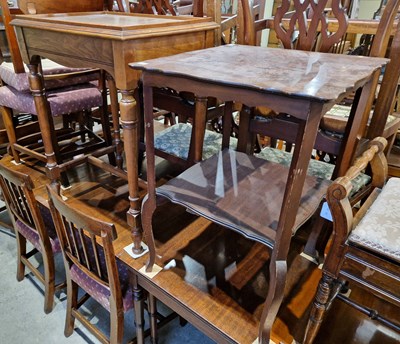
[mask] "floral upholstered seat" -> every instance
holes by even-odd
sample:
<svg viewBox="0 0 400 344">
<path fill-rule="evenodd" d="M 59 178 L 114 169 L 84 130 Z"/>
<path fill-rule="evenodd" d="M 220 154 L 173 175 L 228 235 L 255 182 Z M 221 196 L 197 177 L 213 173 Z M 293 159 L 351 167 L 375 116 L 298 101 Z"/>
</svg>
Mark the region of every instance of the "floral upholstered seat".
<svg viewBox="0 0 400 344">
<path fill-rule="evenodd" d="M 351 244 L 364 247 L 381 255 L 400 262 L 400 214 L 399 210 L 400 190 L 400 178 L 391 178 L 384 187 L 379 195 L 360 222 L 352 231 L 348 239 Z"/>
<path fill-rule="evenodd" d="M 154 143 L 155 148 L 176 156 L 182 159 L 188 159 L 192 128 L 191 124 L 179 123 L 169 127 L 161 132 L 155 134 Z M 218 133 L 208 130 L 206 130 L 204 139 L 202 159 L 206 159 L 217 153 L 221 149 L 222 139 L 222 135 Z M 233 150 L 236 146 L 237 141 L 235 138 L 231 138 L 230 145 Z"/>
<path fill-rule="evenodd" d="M 189 151 L 192 126 L 184 123 L 180 123 L 167 128 L 160 133 L 155 134 L 155 148 L 176 156 L 182 159 L 187 159 Z M 269 147 L 265 147 L 261 152 L 256 154 L 257 157 L 286 166 L 290 165 L 292 154 L 279 149 Z M 203 149 L 203 159 L 206 159 L 219 152 L 222 142 L 222 135 L 206 129 L 204 140 Z M 312 159 L 309 165 L 308 174 L 315 177 L 327 180 L 331 179 L 335 166 L 326 162 Z M 352 192 L 355 193 L 370 182 L 370 178 L 367 174 L 362 174 L 353 181 L 353 188 Z M 231 138 L 230 143 L 230 147 L 234 150 L 237 142 L 237 138 Z"/>
<path fill-rule="evenodd" d="M 331 179 L 335 166 L 335 165 L 319 160 L 311 159 L 309 165 L 308 170 L 308 174 L 315 177 L 327 180 Z M 255 155 L 259 157 L 267 160 L 273 162 L 279 163 L 286 166 L 290 165 L 292 154 L 282 150 L 270 147 L 266 147 L 259 153 Z M 353 186 L 352 192 L 353 194 L 360 190 L 361 188 L 369 183 L 371 179 L 367 174 L 361 174 L 351 182 Z"/>
</svg>

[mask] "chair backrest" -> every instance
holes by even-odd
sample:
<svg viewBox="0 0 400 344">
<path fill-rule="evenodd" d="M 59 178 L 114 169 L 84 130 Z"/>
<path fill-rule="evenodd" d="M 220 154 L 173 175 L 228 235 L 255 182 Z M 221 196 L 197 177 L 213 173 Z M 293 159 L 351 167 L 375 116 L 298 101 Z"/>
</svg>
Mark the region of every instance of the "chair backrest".
<svg viewBox="0 0 400 344">
<path fill-rule="evenodd" d="M 110 307 L 116 306 L 118 310 L 122 310 L 122 296 L 116 261 L 112 242 L 117 238 L 116 230 L 114 224 L 103 222 L 81 212 L 62 200 L 57 191 L 52 186 L 48 185 L 49 200 L 50 208 L 62 249 L 66 271 L 69 272 L 71 268 L 75 267 L 88 276 L 110 290 Z M 98 248 L 100 243 L 102 249 Z"/>
<path fill-rule="evenodd" d="M 400 25 L 398 25 L 396 34 L 394 36 L 391 44 L 389 57 L 390 61 L 388 65 L 386 65 L 384 74 L 381 82 L 378 96 L 374 105 L 373 113 L 366 136 L 367 138 L 371 139 L 383 133 L 389 116 L 393 113 L 395 105 L 396 96 L 398 91 L 400 75 Z"/>
<path fill-rule="evenodd" d="M 19 10 L 24 14 L 62 13 L 73 12 L 102 11 L 105 7 L 105 1 L 103 0 L 64 1 L 56 0 L 19 0 L 18 2 Z M 10 24 L 12 18 L 12 14 L 10 11 L 7 0 L 0 0 L 0 4 L 3 22 L 5 28 L 8 44 L 15 73 L 25 73 L 25 70 L 20 51 L 18 45 L 18 41 L 14 29 Z"/>
<path fill-rule="evenodd" d="M 183 13 L 179 12 L 178 8 L 173 3 L 168 0 L 138 0 L 137 2 L 129 3 L 129 12 L 134 13 L 156 14 L 161 15 L 171 15 L 175 16 L 181 14 L 191 14 L 195 16 L 199 17 L 203 16 L 203 0 L 195 0 L 183 8 Z M 124 5 L 124 0 L 117 0 L 118 9 L 124 8 L 126 12 L 126 5 Z"/>
<path fill-rule="evenodd" d="M 130 12 L 133 13 L 159 14 L 160 15 L 171 15 L 176 16 L 178 13 L 176 7 L 168 0 L 140 0 L 137 2 L 130 4 Z"/>
<path fill-rule="evenodd" d="M 330 16 L 336 19 L 338 24 L 337 28 L 334 32 L 328 31 L 328 17 L 326 7 L 329 0 L 321 0 L 317 2 L 306 0 L 307 1 L 295 0 L 283 0 L 281 4 L 277 9 L 272 24 L 277 36 L 284 47 L 288 49 L 309 50 L 317 50 L 323 52 L 327 52 L 332 48 L 334 44 L 338 43 L 346 31 L 348 18 L 346 9 L 342 7 L 341 0 L 332 0 L 330 3 L 331 9 Z M 260 11 L 264 9 L 263 2 L 255 2 L 247 0 L 241 0 L 241 15 L 239 27 L 238 41 L 240 44 L 255 45 L 256 41 L 257 31 L 267 28 L 262 23 L 266 23 L 266 19 L 260 18 Z"/>
<path fill-rule="evenodd" d="M 18 6 L 24 14 L 58 13 L 81 12 L 100 11 L 104 10 L 105 6 L 109 7 L 107 2 L 107 6 L 104 0 L 95 0 L 73 1 L 51 0 L 18 0 Z"/>
<path fill-rule="evenodd" d="M 44 246 L 50 248 L 50 241 L 43 220 L 38 203 L 33 192 L 34 185 L 29 175 L 12 169 L 5 166 L 3 162 L 0 162 L 0 184 L 6 204 L 11 214 L 11 219 L 15 228 L 15 222 L 19 221 L 24 225 L 29 227 L 37 232 Z"/>
<path fill-rule="evenodd" d="M 347 14 L 346 9 L 342 7 L 341 0 L 332 0 L 330 3 L 331 8 L 330 15 L 337 19 L 339 24 L 337 32 L 332 32 L 328 31 L 327 19 L 327 6 L 328 0 L 321 0 L 317 2 L 306 0 L 307 1 L 293 0 L 283 0 L 281 5 L 277 9 L 274 18 L 274 26 L 276 34 L 286 49 L 309 50 L 317 50 L 323 52 L 327 52 L 332 48 L 334 44 L 339 42 L 342 36 L 345 34 L 347 26 Z M 283 26 L 282 20 L 290 9 L 292 3 L 293 7 L 293 13 L 291 13 L 290 19 L 288 27 Z M 298 37 L 293 37 L 297 31 Z M 320 41 L 320 47 L 316 46 Z"/>
</svg>

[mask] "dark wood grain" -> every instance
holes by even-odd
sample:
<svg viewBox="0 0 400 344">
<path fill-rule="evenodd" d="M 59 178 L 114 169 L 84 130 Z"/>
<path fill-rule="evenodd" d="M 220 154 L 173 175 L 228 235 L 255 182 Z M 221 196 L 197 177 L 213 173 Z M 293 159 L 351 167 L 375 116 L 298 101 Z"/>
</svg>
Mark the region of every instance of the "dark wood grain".
<svg viewBox="0 0 400 344">
<path fill-rule="evenodd" d="M 126 221 L 126 211 L 129 207 L 126 181 L 111 176 L 100 169 L 88 166 L 79 166 L 76 170 L 67 172 L 72 188 L 61 191 L 74 206 L 104 221 L 114 223 L 118 237 L 113 243 L 114 250 L 119 260 L 126 264 L 133 273 L 137 274 L 143 285 L 148 285 L 163 303 L 169 304 L 181 314 L 210 336 L 215 338 L 204 321 L 200 327 L 193 319 L 197 315 L 207 319 L 206 313 L 212 313 L 213 309 L 205 307 L 206 300 L 213 299 L 220 315 L 248 313 L 243 319 L 252 319 L 250 324 L 258 317 L 257 306 L 261 301 L 259 295 L 255 290 L 261 291 L 265 284 L 263 276 L 268 272 L 265 268 L 270 254 L 264 245 L 252 242 L 204 220 L 199 220 L 179 206 L 168 203 L 158 208 L 154 220 L 154 232 L 158 251 L 160 256 L 159 264 L 167 263 L 174 259 L 179 263 L 173 268 L 163 271 L 153 280 L 137 272 L 146 264 L 147 256 L 135 260 L 124 251 L 124 247 L 131 244 L 130 231 Z M 300 343 L 303 336 L 311 302 L 321 274 L 316 265 L 301 257 L 302 243 L 299 235 L 293 239 L 289 262 L 288 279 L 283 302 L 273 327 L 272 337 L 275 342 L 292 343 L 293 339 Z M 336 299 L 321 328 L 314 343 L 327 344 L 362 342 L 396 344 L 400 339 L 400 335 L 387 328 L 378 325 L 359 312 Z M 45 186 L 49 181 L 44 172 L 44 166 L 36 161 L 28 160 L 23 164 L 17 166 L 12 163 L 10 157 L 6 157 L 1 161 L 7 166 L 30 175 L 35 187 L 35 194 L 43 204 L 47 204 Z M 397 312 L 391 305 L 371 298 L 369 294 L 352 286 L 352 297 L 372 306 L 378 307 L 381 313 L 396 318 Z M 235 329 L 235 338 L 243 343 L 251 343 L 251 338 L 258 336 L 252 324 L 244 333 L 250 338 L 243 338 L 241 329 Z M 248 305 L 241 306 L 243 295 L 252 295 L 252 306 Z M 236 303 L 236 312 L 222 305 L 226 302 L 231 305 Z M 223 329 L 227 332 L 232 333 L 228 328 L 229 322 L 225 322 Z M 181 264 L 183 257 L 192 264 Z M 225 269 L 228 265 L 230 273 L 225 276 Z M 195 296 L 191 298 L 185 297 L 188 292 Z M 215 281 L 212 288 L 208 281 Z M 202 272 L 208 270 L 208 276 Z"/>
<path fill-rule="evenodd" d="M 203 217 L 273 247 L 269 264 L 268 286 L 264 304 L 259 308 L 258 342 L 267 342 L 284 294 L 287 272 L 287 257 L 306 178 L 306 170 L 312 151 L 320 119 L 327 110 L 349 93 L 365 85 L 363 96 L 370 95 L 370 81 L 376 70 L 386 63 L 385 59 L 357 59 L 358 68 L 336 83 L 336 71 L 346 69 L 349 56 L 336 56 L 325 54 L 234 45 L 230 45 L 193 52 L 131 64 L 132 68 L 142 70 L 143 78 L 148 184 L 148 194 L 142 204 L 143 226 L 150 254 L 145 271 L 151 271 L 159 256 L 153 229 L 153 220 L 157 204 L 155 176 L 153 113 L 153 87 L 168 87 L 176 90 L 193 92 L 199 100 L 211 95 L 223 101 L 231 101 L 253 106 L 267 106 L 275 111 L 287 113 L 299 119 L 299 128 L 296 138 L 294 155 L 285 182 L 279 182 L 271 170 L 262 174 L 264 166 L 244 154 L 239 156 L 243 163 L 238 161 L 239 154 L 232 153 L 232 159 L 219 163 L 216 156 L 190 168 L 167 185 L 161 192 L 172 186 L 170 194 L 164 193 L 175 202 Z M 173 309 L 183 312 L 201 329 L 218 341 L 229 341 L 230 335 L 237 336 L 236 328 L 228 328 L 212 315 L 205 312 L 196 318 L 191 310 L 171 303 Z M 262 196 L 264 191 L 266 202 L 276 202 L 278 193 L 283 193 L 283 201 L 274 208 L 270 218 L 259 218 L 262 211 L 269 212 L 272 208 L 266 208 Z M 253 186 L 257 189 L 256 197 L 249 196 L 249 185 L 243 177 L 253 176 L 254 171 L 262 175 Z M 206 108 L 200 104 L 195 114 L 204 122 Z M 249 230 L 249 223 L 259 221 L 260 228 Z M 278 219 L 275 233 L 271 229 L 271 219 Z M 146 288 L 153 294 L 158 290 L 146 284 Z M 365 103 L 361 102 L 360 111 L 356 113 L 358 120 Z M 194 140 L 201 144 L 201 136 L 197 135 Z M 241 210 L 239 206 L 241 201 L 246 203 Z M 260 213 L 252 213 L 259 206 Z M 314 199 L 317 207 L 320 199 Z M 222 155 L 230 156 L 226 151 Z M 276 181 L 277 189 L 272 185 Z M 214 300 L 207 300 L 211 305 Z"/>
</svg>

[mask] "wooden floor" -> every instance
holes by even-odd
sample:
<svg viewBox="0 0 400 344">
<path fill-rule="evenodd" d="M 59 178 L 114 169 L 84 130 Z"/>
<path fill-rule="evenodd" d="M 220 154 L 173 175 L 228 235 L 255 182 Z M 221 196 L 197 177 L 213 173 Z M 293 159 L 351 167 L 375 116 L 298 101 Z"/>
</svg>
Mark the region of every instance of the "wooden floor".
<svg viewBox="0 0 400 344">
<path fill-rule="evenodd" d="M 247 313 L 256 314 L 265 294 L 268 272 L 267 266 L 268 254 L 261 245 L 245 239 L 239 235 L 212 224 L 206 225 L 202 234 L 195 236 L 174 252 L 172 246 L 168 248 L 170 256 L 179 258 L 177 266 L 170 271 L 197 288 L 202 288 L 209 293 L 220 292 L 235 300 Z M 306 234 L 305 230 L 293 238 L 288 265 L 288 281 L 285 292 L 285 297 L 274 325 L 272 338 L 276 342 L 288 343 L 301 342 L 309 310 L 321 272 L 315 264 L 300 256 Z M 125 222 L 127 206 L 127 188 L 125 182 L 98 171 L 91 167 L 82 166 L 70 173 L 71 189 L 64 192 L 80 196 L 80 202 L 89 208 L 95 209 L 101 218 L 113 208 L 112 220 L 116 222 L 123 237 L 129 238 L 129 230 Z M 400 342 L 400 335 L 370 320 L 365 316 L 340 301 L 335 301 L 324 322 L 315 343 L 331 344 L 361 343 L 392 344 Z M 167 204 L 159 208 L 155 219 L 155 223 L 170 223 L 170 233 L 165 230 L 159 233 L 157 239 L 160 246 L 167 245 L 170 237 L 176 235 L 177 228 L 193 226 L 196 217 L 186 212 L 179 207 Z M 30 173 L 37 186 L 44 185 L 47 181 L 40 164 L 27 162 L 14 168 Z M 197 279 L 191 280 L 182 262 L 184 257 L 189 257 L 196 267 L 204 272 L 206 285 Z M 388 305 L 373 299 L 356 289 L 352 289 L 353 295 L 370 304 L 379 304 L 380 312 L 387 313 L 400 314 Z M 210 254 L 218 252 L 218 262 L 210 261 Z M 44 201 L 46 194 L 39 191 L 38 196 Z M 11 158 L 5 157 L 4 160 L 11 165 Z M 78 184 L 78 180 L 86 180 L 86 184 Z"/>
</svg>

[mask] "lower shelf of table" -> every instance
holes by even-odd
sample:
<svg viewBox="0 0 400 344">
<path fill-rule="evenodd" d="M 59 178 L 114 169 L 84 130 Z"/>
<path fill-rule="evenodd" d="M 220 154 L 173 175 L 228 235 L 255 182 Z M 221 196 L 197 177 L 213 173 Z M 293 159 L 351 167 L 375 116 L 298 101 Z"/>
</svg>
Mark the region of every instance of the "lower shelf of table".
<svg viewBox="0 0 400 344">
<path fill-rule="evenodd" d="M 156 215 L 155 232 L 158 259 L 156 264 L 164 268 L 153 279 L 139 273 L 139 283 L 162 302 L 175 311 L 218 343 L 225 342 L 252 343 L 258 336 L 258 326 L 266 291 L 266 283 L 268 279 L 268 248 L 261 244 L 250 241 L 235 233 L 214 224 L 202 218 L 197 218 L 185 211 L 179 219 L 165 218 L 161 221 Z M 138 270 L 140 266 L 145 264 L 146 257 L 134 261 L 124 253 L 119 258 Z"/>
</svg>

